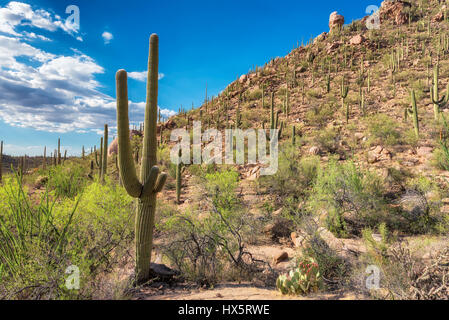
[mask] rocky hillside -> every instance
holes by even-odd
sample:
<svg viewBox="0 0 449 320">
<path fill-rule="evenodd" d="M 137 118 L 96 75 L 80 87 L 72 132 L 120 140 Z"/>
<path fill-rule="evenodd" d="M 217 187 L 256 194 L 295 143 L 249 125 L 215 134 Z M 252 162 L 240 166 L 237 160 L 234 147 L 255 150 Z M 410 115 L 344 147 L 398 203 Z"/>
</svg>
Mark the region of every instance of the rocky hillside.
<svg viewBox="0 0 449 320">
<path fill-rule="evenodd" d="M 279 121 L 283 129 L 281 138 L 290 141 L 294 126 L 304 151 L 324 156 L 337 153 L 342 159 L 353 156 L 362 162 L 376 165 L 385 160 L 384 167 L 393 165 L 392 161 L 407 167 L 419 166 L 423 160 L 430 157 L 438 142 L 442 126 L 434 120 L 434 109 L 429 88 L 434 84 L 434 69 L 438 68 L 439 75 L 437 85 L 440 99 L 445 93 L 449 67 L 448 54 L 449 44 L 446 8 L 437 1 L 384 1 L 380 9 L 380 29 L 367 30 L 367 22 L 372 18 L 366 17 L 343 27 L 344 17 L 336 13 L 331 14 L 329 25 L 331 29 L 294 50 L 284 57 L 275 59 L 234 81 L 217 97 L 209 98 L 200 109 L 184 112 L 165 123 L 165 129 L 190 126 L 193 121 L 202 120 L 203 126 L 223 129 L 228 127 L 251 128 L 269 127 L 271 116 L 270 108 L 273 103 L 274 114 L 279 114 Z M 415 135 L 412 112 L 411 90 L 415 91 L 418 113 L 419 136 Z M 383 128 L 377 128 L 380 124 L 387 125 L 382 119 L 388 119 L 394 128 L 393 133 L 378 132 Z M 443 101 L 439 112 L 446 115 L 448 110 Z M 165 130 L 165 140 L 169 139 L 169 130 Z"/>
</svg>

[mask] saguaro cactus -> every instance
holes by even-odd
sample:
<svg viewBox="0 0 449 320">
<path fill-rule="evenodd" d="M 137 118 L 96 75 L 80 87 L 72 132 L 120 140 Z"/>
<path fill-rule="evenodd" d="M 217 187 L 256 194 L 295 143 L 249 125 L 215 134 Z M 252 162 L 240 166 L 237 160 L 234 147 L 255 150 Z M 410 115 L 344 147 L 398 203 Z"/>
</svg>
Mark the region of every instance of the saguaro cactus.
<svg viewBox="0 0 449 320">
<path fill-rule="evenodd" d="M 341 85 L 341 93 L 340 93 L 342 100 L 342 108 L 345 109 L 345 99 L 347 98 L 349 90 L 349 86 L 346 86 L 345 83 L 345 78 L 343 77 Z M 346 121 L 348 124 L 349 120 L 349 103 L 346 107 Z"/>
<path fill-rule="evenodd" d="M 148 67 L 147 100 L 146 104 L 142 163 L 139 181 L 133 160 L 129 135 L 128 96 L 127 81 L 127 72 L 119 69 L 116 76 L 117 94 L 117 117 L 119 153 L 119 167 L 124 187 L 130 196 L 137 198 L 138 204 L 136 211 L 135 233 L 136 239 L 136 283 L 140 284 L 149 280 L 150 274 L 150 262 L 152 249 L 154 221 L 157 195 L 162 189 L 168 176 L 164 173 L 159 174 L 159 169 L 156 165 L 157 161 L 157 115 L 158 75 L 158 35 L 152 34 L 150 40 L 150 45 Z"/>
<path fill-rule="evenodd" d="M 434 82 L 433 87 L 430 88 L 431 100 L 434 105 L 434 116 L 435 120 L 439 121 L 440 109 L 443 107 L 449 102 L 449 84 L 448 82 L 446 95 L 444 95 L 440 100 L 439 93 L 438 85 L 439 77 L 439 63 L 437 63 L 434 70 Z"/>
<path fill-rule="evenodd" d="M 439 118 L 440 104 L 445 100 L 444 96 L 440 101 L 439 94 L 438 86 L 439 78 L 439 62 L 437 62 L 434 68 L 434 75 L 433 88 L 430 89 L 431 95 L 431 99 L 434 104 L 434 116 L 435 120 L 438 120 Z"/>
<path fill-rule="evenodd" d="M 60 138 L 58 138 L 58 143 L 57 158 L 57 164 L 60 165 L 61 165 L 61 159 L 60 144 Z"/>
<path fill-rule="evenodd" d="M 181 161 L 182 155 L 182 151 L 180 148 L 178 155 L 178 162 L 176 166 L 176 195 L 177 203 L 180 204 L 181 197 L 182 179 L 182 166 Z"/>
<path fill-rule="evenodd" d="M 102 160 L 101 173 L 101 182 L 105 182 L 105 177 L 107 173 L 107 167 L 108 153 L 107 148 L 108 150 L 108 126 L 109 125 L 105 124 L 104 128 L 104 132 L 103 147 L 102 145 L 103 152 L 101 162 Z"/>
<path fill-rule="evenodd" d="M 103 137 L 101 137 L 100 146 L 99 164 L 99 175 L 101 179 L 102 166 L 103 160 Z"/>
<path fill-rule="evenodd" d="M 42 169 L 45 170 L 46 168 L 46 146 L 44 147 L 43 160 Z"/>
<path fill-rule="evenodd" d="M 415 133 L 416 137 L 419 138 L 419 124 L 418 111 L 416 101 L 415 91 L 413 89 L 411 92 L 411 99 L 412 109 L 407 109 L 407 113 L 411 116 L 413 117 L 413 121 Z"/>
</svg>

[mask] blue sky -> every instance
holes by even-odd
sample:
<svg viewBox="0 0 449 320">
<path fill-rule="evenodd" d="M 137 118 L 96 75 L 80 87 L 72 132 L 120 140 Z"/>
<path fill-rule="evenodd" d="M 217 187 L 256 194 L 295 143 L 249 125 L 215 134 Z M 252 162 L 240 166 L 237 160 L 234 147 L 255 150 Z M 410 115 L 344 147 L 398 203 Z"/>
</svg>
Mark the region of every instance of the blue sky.
<svg viewBox="0 0 449 320">
<path fill-rule="evenodd" d="M 239 76 L 248 72 L 253 65 L 262 65 L 274 57 L 286 55 L 297 44 L 328 30 L 328 20 L 331 12 L 336 11 L 345 16 L 347 23 L 364 16 L 368 5 L 381 5 L 379 0 L 338 1 L 236 0 L 221 1 L 213 0 L 172 1 L 134 0 L 123 1 L 81 0 L 23 0 L 15 2 L 0 0 L 0 139 L 5 141 L 5 154 L 41 155 L 45 144 L 52 151 L 60 137 L 69 154 L 78 155 L 83 144 L 88 148 L 99 143 L 103 123 L 108 123 L 114 136 L 115 120 L 115 74 L 118 69 L 126 69 L 129 73 L 130 117 L 137 122 L 142 121 L 145 96 L 145 84 L 141 76 L 146 69 L 149 34 L 158 33 L 160 37 L 160 65 L 159 106 L 167 116 L 182 106 L 189 108 L 193 104 L 198 107 L 204 100 L 206 82 L 209 95 L 216 95 Z M 80 29 L 75 28 L 67 19 L 66 7 L 74 4 L 80 9 Z"/>
</svg>

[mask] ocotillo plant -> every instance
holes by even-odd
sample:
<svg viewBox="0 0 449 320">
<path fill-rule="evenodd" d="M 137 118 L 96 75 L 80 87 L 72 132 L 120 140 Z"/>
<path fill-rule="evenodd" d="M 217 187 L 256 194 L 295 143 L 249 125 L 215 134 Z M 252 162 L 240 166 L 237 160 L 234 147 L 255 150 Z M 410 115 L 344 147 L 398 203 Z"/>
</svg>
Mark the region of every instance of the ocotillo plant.
<svg viewBox="0 0 449 320">
<path fill-rule="evenodd" d="M 345 83 L 345 79 L 343 76 L 341 87 L 341 93 L 340 93 L 342 100 L 342 105 L 343 111 L 345 108 L 345 99 L 347 98 L 349 90 L 349 86 L 346 86 Z M 349 103 L 346 107 L 346 121 L 348 124 L 349 120 Z"/>
<path fill-rule="evenodd" d="M 146 104 L 142 162 L 140 176 L 140 181 L 137 177 L 130 144 L 129 133 L 128 99 L 127 78 L 127 73 L 123 70 L 118 71 L 116 76 L 117 94 L 117 114 L 119 163 L 120 173 L 125 188 L 129 195 L 138 199 L 138 205 L 136 211 L 135 229 L 136 245 L 136 281 L 138 285 L 149 280 L 150 274 L 150 263 L 153 241 L 153 232 L 157 195 L 163 188 L 167 178 L 165 173 L 160 174 L 157 165 L 157 111 L 158 105 L 157 101 L 158 87 L 158 36 L 153 34 L 150 39 L 150 45 L 148 67 L 147 100 Z"/>
<path fill-rule="evenodd" d="M 65 150 L 63 160 L 63 162 L 64 164 L 67 159 L 67 150 Z"/>
<path fill-rule="evenodd" d="M 104 129 L 103 149 L 102 160 L 102 165 L 101 174 L 100 178 L 102 183 L 106 182 L 105 181 L 105 177 L 107 174 L 107 170 L 108 150 L 108 126 L 109 125 L 105 124 Z"/>
<path fill-rule="evenodd" d="M 181 173 L 182 167 L 181 161 L 182 155 L 182 149 L 180 149 L 178 153 L 178 162 L 176 165 L 176 199 L 178 204 L 180 204 L 181 195 L 182 181 L 182 171 Z"/>
<path fill-rule="evenodd" d="M 411 116 L 413 117 L 413 121 L 415 133 L 416 136 L 419 140 L 419 125 L 418 112 L 416 100 L 415 92 L 413 89 L 411 92 L 411 99 L 412 109 L 407 109 L 407 113 Z"/>
</svg>

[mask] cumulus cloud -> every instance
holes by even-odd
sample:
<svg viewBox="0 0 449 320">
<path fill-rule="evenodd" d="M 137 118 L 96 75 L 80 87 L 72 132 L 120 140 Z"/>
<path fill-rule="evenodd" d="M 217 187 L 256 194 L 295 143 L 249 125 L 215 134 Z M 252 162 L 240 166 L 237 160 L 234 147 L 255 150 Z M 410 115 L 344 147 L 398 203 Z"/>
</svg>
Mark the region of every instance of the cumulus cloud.
<svg viewBox="0 0 449 320">
<path fill-rule="evenodd" d="M 35 10 L 28 4 L 11 0 L 5 7 L 0 7 L 0 32 L 17 37 L 27 36 L 27 33 L 18 31 L 18 27 L 27 26 L 53 32 L 59 29 L 73 35 L 79 32 L 76 25 L 71 24 L 68 20 L 63 21 L 60 16 L 53 15 L 47 11 L 40 9 Z"/>
<path fill-rule="evenodd" d="M 17 32 L 16 27 L 23 24 L 28 23 L 40 28 L 50 30 L 65 29 L 56 22 L 61 21 L 59 16 L 52 17 L 48 12 L 40 10 L 32 10 L 29 5 L 11 2 L 4 8 L 0 8 L 0 118 L 6 123 L 13 126 L 31 128 L 42 131 L 51 132 L 77 132 L 82 133 L 95 132 L 107 122 L 110 126 L 112 135 L 116 124 L 116 102 L 114 98 L 101 92 L 102 85 L 96 80 L 96 76 L 105 72 L 104 68 L 91 57 L 76 49 L 72 49 L 72 53 L 59 54 L 46 51 L 29 43 L 36 39 L 47 41 L 52 41 L 36 32 Z M 129 108 L 131 124 L 136 124 L 144 120 L 145 103 L 130 101 Z M 174 115 L 173 111 L 162 109 L 160 113 L 166 117 Z"/>
<path fill-rule="evenodd" d="M 102 37 L 104 41 L 105 44 L 109 44 L 113 38 L 114 38 L 112 33 L 105 31 L 104 33 L 103 31 Z"/>
<path fill-rule="evenodd" d="M 147 80 L 148 72 L 149 71 L 143 71 L 141 72 L 130 72 L 128 73 L 128 77 L 135 80 L 143 82 Z M 164 78 L 166 76 L 162 73 L 159 73 L 158 78 L 160 80 Z"/>
</svg>

